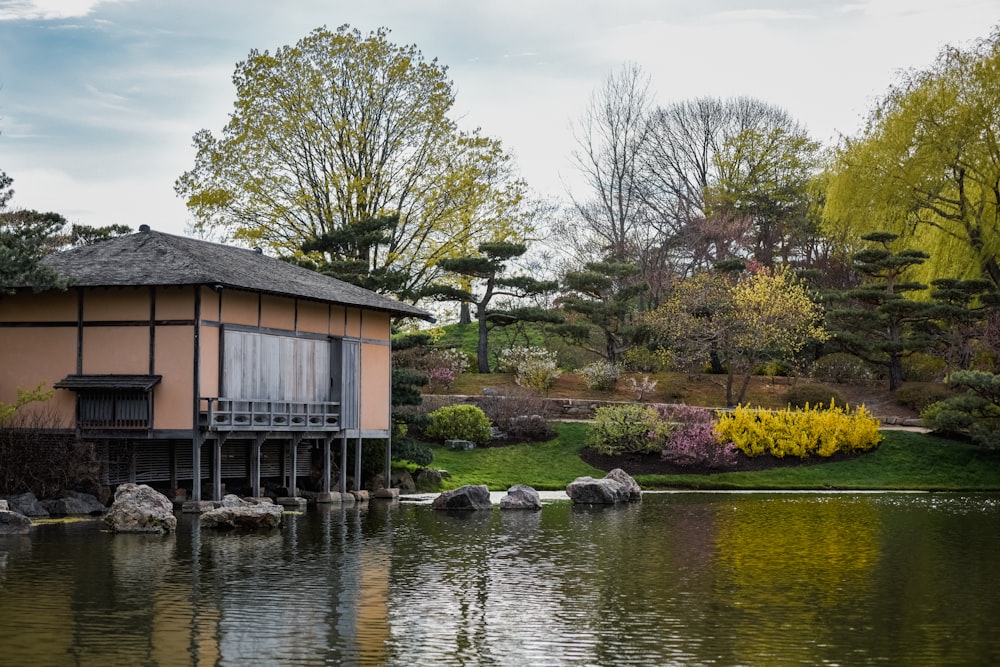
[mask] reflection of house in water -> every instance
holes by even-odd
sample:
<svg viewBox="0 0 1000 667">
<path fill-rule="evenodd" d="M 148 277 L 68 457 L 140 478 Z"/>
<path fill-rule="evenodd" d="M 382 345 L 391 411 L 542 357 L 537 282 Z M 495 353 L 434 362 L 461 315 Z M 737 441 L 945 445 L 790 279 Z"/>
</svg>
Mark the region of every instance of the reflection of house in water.
<svg viewBox="0 0 1000 667">
<path fill-rule="evenodd" d="M 71 283 L 69 289 L 36 293 L 28 288 L 0 298 L 0 401 L 13 401 L 16 388 L 31 388 L 43 382 L 60 390 L 45 407 L 54 410 L 62 433 L 98 443 L 108 485 L 129 481 L 192 487 L 192 499 L 200 500 L 202 483 L 210 480 L 213 498 L 221 498 L 224 480 L 239 480 L 259 496 L 261 478 L 277 478 L 294 492 L 297 477 L 308 475 L 313 454 L 329 463 L 332 444 L 340 444 L 340 491 L 346 491 L 347 447 L 355 447 L 355 488 L 360 488 L 360 452 L 364 438 L 388 438 L 390 426 L 390 317 L 427 317 L 425 311 L 256 252 L 152 231 L 144 226 L 138 233 L 53 255 L 44 262 Z M 330 490 L 330 465 L 326 465 L 322 490 Z"/>
</svg>

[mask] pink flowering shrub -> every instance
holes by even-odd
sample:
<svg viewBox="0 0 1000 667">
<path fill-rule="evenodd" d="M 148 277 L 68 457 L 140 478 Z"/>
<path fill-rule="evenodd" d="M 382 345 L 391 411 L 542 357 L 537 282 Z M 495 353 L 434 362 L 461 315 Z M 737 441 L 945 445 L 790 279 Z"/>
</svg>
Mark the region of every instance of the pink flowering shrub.
<svg viewBox="0 0 1000 667">
<path fill-rule="evenodd" d="M 715 428 L 715 418 L 713 412 L 707 409 L 683 405 L 659 405 L 657 407 L 662 418 L 670 422 L 673 426 L 661 452 L 661 458 L 669 463 L 680 466 L 697 466 L 711 468 L 723 468 L 735 464 L 737 457 L 737 451 L 731 442 L 721 443 Z"/>
</svg>

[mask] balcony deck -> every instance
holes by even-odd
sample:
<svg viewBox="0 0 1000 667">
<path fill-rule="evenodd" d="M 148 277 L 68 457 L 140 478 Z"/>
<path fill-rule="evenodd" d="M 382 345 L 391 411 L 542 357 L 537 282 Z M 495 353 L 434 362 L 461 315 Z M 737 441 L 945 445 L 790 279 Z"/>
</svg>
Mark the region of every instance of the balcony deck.
<svg viewBox="0 0 1000 667">
<path fill-rule="evenodd" d="M 210 431 L 307 431 L 330 432 L 340 430 L 340 404 L 335 402 L 300 402 L 201 397 L 201 426 Z"/>
</svg>

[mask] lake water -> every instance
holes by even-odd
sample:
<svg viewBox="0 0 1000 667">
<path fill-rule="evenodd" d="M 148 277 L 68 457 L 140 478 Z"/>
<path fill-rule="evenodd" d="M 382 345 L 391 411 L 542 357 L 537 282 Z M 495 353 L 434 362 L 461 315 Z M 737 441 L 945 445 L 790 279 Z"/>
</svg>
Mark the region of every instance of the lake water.
<svg viewBox="0 0 1000 667">
<path fill-rule="evenodd" d="M 647 493 L 639 505 L 581 509 L 555 493 L 540 512 L 441 513 L 419 503 L 373 501 L 365 507 L 326 507 L 286 516 L 282 528 L 266 535 L 233 535 L 199 530 L 196 516 L 182 514 L 174 536 L 111 535 L 96 521 L 38 526 L 28 536 L 0 537 L 0 665 L 580 665 L 1000 665 L 1000 494 Z"/>
</svg>

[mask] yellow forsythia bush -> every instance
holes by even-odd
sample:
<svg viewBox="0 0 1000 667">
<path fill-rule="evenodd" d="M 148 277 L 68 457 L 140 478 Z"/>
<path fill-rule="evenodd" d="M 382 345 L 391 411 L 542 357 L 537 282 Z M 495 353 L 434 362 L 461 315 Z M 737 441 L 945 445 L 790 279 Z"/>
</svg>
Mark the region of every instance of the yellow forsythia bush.
<svg viewBox="0 0 1000 667">
<path fill-rule="evenodd" d="M 735 448 L 751 457 L 769 454 L 779 457 L 792 456 L 803 458 L 810 456 L 828 457 L 838 452 L 860 452 L 875 448 L 883 439 L 879 431 L 879 420 L 868 412 L 864 406 L 854 409 L 838 407 L 832 401 L 828 407 L 808 407 L 771 411 L 738 407 L 733 411 L 719 414 L 716 430 L 721 442 L 732 442 Z"/>
</svg>

